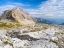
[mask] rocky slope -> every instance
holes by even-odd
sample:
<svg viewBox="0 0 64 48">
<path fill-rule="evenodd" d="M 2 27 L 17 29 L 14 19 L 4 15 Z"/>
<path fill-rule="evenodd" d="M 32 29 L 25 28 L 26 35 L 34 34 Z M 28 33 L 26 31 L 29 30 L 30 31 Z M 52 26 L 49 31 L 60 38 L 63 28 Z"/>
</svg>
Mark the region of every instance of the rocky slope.
<svg viewBox="0 0 64 48">
<path fill-rule="evenodd" d="M 0 48 L 64 48 L 64 26 L 51 25 L 43 24 L 37 24 L 34 26 L 24 26 L 16 28 L 10 29 L 11 30 L 0 29 Z"/>
<path fill-rule="evenodd" d="M 9 10 L 4 11 L 4 12 L 0 18 L 2 20 L 15 20 L 22 24 L 23 25 L 27 25 L 34 24 L 35 23 L 33 19 L 29 16 L 29 14 L 25 12 L 20 8 L 13 8 L 15 9 Z"/>
</svg>

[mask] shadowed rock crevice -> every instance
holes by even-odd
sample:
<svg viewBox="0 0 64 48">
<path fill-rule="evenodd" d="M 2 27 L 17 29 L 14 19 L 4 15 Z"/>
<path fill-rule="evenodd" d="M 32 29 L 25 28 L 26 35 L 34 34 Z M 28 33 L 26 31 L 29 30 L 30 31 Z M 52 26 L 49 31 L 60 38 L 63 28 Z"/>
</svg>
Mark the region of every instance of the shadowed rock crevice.
<svg viewBox="0 0 64 48">
<path fill-rule="evenodd" d="M 16 37 L 22 40 L 26 40 L 33 41 L 39 40 L 39 39 L 31 37 L 28 35 L 19 35 Z"/>
<path fill-rule="evenodd" d="M 39 40 L 39 39 L 31 37 L 28 35 L 20 35 L 19 36 L 20 32 L 9 32 L 5 35 L 9 36 L 13 38 L 17 38 L 23 40 L 34 41 Z"/>
<path fill-rule="evenodd" d="M 10 20 L 15 20 L 12 16 L 12 11 L 11 10 L 8 10 L 4 11 L 5 12 L 1 15 L 0 19 L 3 20 L 1 19 L 7 20 L 5 19 Z"/>
</svg>

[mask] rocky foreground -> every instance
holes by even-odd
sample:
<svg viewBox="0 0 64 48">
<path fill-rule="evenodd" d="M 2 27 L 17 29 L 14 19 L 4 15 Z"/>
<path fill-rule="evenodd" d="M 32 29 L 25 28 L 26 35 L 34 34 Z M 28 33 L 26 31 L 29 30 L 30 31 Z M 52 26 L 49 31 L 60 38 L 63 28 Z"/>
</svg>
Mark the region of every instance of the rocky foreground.
<svg viewBox="0 0 64 48">
<path fill-rule="evenodd" d="M 0 29 L 0 48 L 64 48 L 64 26 L 53 25 L 41 24 L 35 24 L 35 26 L 24 26 L 10 29 L 9 30 L 5 29 L 1 28 L 3 29 Z"/>
</svg>

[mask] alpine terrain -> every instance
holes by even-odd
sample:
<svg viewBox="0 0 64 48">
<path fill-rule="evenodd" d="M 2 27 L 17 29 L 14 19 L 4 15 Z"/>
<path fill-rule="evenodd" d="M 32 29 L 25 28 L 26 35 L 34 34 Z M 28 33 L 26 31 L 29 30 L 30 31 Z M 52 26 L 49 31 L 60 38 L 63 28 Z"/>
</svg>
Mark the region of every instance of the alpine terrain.
<svg viewBox="0 0 64 48">
<path fill-rule="evenodd" d="M 62 25 L 58 25 L 50 24 L 39 23 L 39 20 L 40 19 L 35 19 L 31 17 L 28 13 L 24 12 L 23 9 L 19 8 L 15 8 L 13 9 L 4 11 L 4 12 L 0 17 L 0 48 L 64 48 L 64 26 Z M 47 23 L 53 23 L 50 21 L 46 22 L 48 21 L 46 20 L 45 19 L 44 22 Z M 43 20 L 42 18 L 40 21 L 43 21 Z"/>
</svg>

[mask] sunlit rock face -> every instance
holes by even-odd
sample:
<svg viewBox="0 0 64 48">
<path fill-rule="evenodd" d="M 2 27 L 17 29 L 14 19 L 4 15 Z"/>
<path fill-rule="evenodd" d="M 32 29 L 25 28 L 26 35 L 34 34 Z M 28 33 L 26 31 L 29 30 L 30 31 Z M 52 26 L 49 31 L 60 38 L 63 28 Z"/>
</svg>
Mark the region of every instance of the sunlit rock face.
<svg viewBox="0 0 64 48">
<path fill-rule="evenodd" d="M 0 18 L 1 19 L 14 20 L 15 20 L 22 24 L 22 25 L 26 25 L 35 24 L 34 19 L 33 21 L 32 17 L 30 17 L 28 13 L 24 12 L 21 8 L 15 8 L 11 10 L 7 10 L 5 11 L 4 12 Z"/>
</svg>

